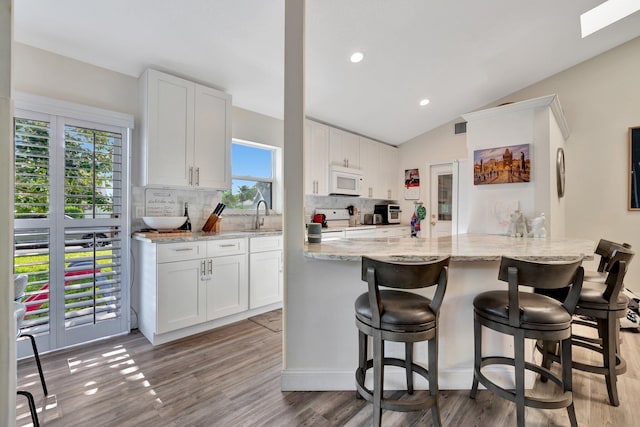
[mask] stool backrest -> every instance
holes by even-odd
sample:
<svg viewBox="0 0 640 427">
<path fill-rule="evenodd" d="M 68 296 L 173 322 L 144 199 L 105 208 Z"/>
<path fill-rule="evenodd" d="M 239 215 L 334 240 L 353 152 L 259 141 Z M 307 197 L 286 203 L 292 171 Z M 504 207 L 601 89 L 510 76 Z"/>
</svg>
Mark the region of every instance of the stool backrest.
<svg viewBox="0 0 640 427">
<path fill-rule="evenodd" d="M 582 257 L 578 257 L 574 259 L 566 261 L 555 261 L 551 262 L 531 261 L 507 257 L 502 256 L 498 279 L 507 282 L 509 281 L 509 269 L 514 266 L 517 270 L 517 275 L 518 285 L 544 289 L 554 289 L 563 288 L 573 284 L 577 278 L 578 272 L 581 267 Z"/>
<path fill-rule="evenodd" d="M 608 274 L 605 282 L 606 286 L 603 296 L 607 302 L 614 304 L 617 302 L 618 297 L 624 286 L 623 281 L 627 271 L 629 263 L 634 256 L 634 252 L 629 250 L 619 249 L 621 250 L 615 250 L 611 259 Z"/>
<path fill-rule="evenodd" d="M 380 286 L 402 289 L 412 289 L 428 287 L 438 284 L 440 276 L 449 264 L 450 257 L 438 257 L 430 260 L 415 262 L 401 262 L 382 259 L 371 258 L 362 256 L 362 280 L 367 282 L 367 270 L 374 267 L 376 283 Z"/>
<path fill-rule="evenodd" d="M 535 288 L 538 293 L 546 294 L 550 290 L 571 287 L 564 301 L 563 305 L 571 315 L 574 312 L 582 286 L 584 275 L 584 270 L 582 266 L 582 256 L 566 261 L 555 261 L 551 262 L 531 261 L 502 256 L 499 270 L 498 279 L 509 283 L 509 307 L 519 307 L 519 286 L 526 286 Z M 519 310 L 509 310 L 509 323 L 516 327 L 519 323 Z"/>
<path fill-rule="evenodd" d="M 597 272 L 608 272 L 612 265 L 612 258 L 615 251 L 620 250 L 629 250 L 633 247 L 627 243 L 618 243 L 602 239 L 601 238 L 594 253 L 601 256 Z"/>
<path fill-rule="evenodd" d="M 379 327 L 380 323 L 380 316 L 383 310 L 379 286 L 401 289 L 410 289 L 423 288 L 437 285 L 430 307 L 437 315 L 444 297 L 448 280 L 448 268 L 450 257 L 435 257 L 430 260 L 413 262 L 403 261 L 394 261 L 390 259 L 376 259 L 362 256 L 362 280 L 368 282 L 368 291 L 373 323 Z M 377 306 L 377 310 L 372 308 Z"/>
</svg>

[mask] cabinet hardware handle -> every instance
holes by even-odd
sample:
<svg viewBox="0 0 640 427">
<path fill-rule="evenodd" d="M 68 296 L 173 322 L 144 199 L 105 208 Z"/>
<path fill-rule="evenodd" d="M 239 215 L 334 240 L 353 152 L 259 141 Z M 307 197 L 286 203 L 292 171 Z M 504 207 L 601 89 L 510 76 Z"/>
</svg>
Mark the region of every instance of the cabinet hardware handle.
<svg viewBox="0 0 640 427">
<path fill-rule="evenodd" d="M 208 274 L 211 275 L 212 275 L 213 271 L 212 265 L 213 267 L 213 263 L 212 259 L 209 259 L 208 262 Z"/>
<path fill-rule="evenodd" d="M 174 252 L 179 252 L 192 251 L 195 249 L 193 248 L 177 248 L 172 250 L 176 251 Z"/>
<path fill-rule="evenodd" d="M 205 262 L 203 259 L 201 262 L 201 276 L 205 276 L 206 274 L 206 269 Z"/>
<path fill-rule="evenodd" d="M 198 167 L 196 167 L 196 184 L 194 185 L 199 186 L 199 182 L 200 174 L 199 172 L 200 168 Z"/>
<path fill-rule="evenodd" d="M 233 244 L 223 244 L 219 245 L 219 247 L 224 248 L 230 247 L 234 247 L 237 245 Z"/>
<path fill-rule="evenodd" d="M 191 165 L 189 168 L 189 185 L 193 185 L 193 168 Z"/>
</svg>

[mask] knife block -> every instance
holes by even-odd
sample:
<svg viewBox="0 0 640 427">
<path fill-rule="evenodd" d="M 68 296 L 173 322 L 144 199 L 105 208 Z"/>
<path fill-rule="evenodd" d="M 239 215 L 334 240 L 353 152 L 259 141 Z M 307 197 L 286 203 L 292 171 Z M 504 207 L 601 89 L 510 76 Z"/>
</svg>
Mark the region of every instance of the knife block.
<svg viewBox="0 0 640 427">
<path fill-rule="evenodd" d="M 220 230 L 220 226 L 221 218 L 217 215 L 213 213 L 212 213 L 207 220 L 203 226 L 202 231 L 207 232 L 219 232 Z"/>
</svg>

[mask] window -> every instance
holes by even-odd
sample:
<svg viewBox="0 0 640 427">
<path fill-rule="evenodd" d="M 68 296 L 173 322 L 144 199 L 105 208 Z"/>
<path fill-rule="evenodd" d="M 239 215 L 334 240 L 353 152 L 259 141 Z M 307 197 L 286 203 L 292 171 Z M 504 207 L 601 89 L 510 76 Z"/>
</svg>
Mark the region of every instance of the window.
<svg viewBox="0 0 640 427">
<path fill-rule="evenodd" d="M 126 127 L 91 122 L 59 115 L 16 108 L 14 121 L 15 167 L 14 196 L 14 273 L 28 275 L 28 283 L 22 301 L 27 306 L 21 328 L 37 337 L 42 350 L 55 349 L 127 331 L 129 301 L 125 255 L 128 251 L 126 224 L 126 149 L 130 133 Z M 18 354 L 29 354 L 24 347 L 18 345 Z M 59 102 L 61 110 L 67 105 Z"/>
<path fill-rule="evenodd" d="M 222 202 L 226 204 L 228 208 L 240 210 L 253 210 L 261 199 L 265 201 L 269 209 L 274 209 L 274 193 L 276 193 L 275 166 L 279 152 L 277 148 L 247 141 L 233 140 L 231 153 L 232 173 L 232 189 L 223 193 Z"/>
</svg>

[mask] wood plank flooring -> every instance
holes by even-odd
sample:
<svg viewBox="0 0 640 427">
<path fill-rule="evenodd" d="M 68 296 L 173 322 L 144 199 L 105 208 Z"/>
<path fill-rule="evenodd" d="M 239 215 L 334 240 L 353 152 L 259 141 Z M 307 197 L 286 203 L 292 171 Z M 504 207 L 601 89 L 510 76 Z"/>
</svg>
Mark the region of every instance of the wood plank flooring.
<svg viewBox="0 0 640 427">
<path fill-rule="evenodd" d="M 354 391 L 332 392 L 280 392 L 280 382 L 282 337 L 273 325 L 281 315 L 280 311 L 267 313 L 265 319 L 248 320 L 154 348 L 139 332 L 41 356 L 50 396 L 44 399 L 33 359 L 22 360 L 18 366 L 18 388 L 31 391 L 36 398 L 41 424 L 48 427 L 103 426 L 168 426 L 364 426 L 372 424 L 372 407 L 364 401 L 356 399 Z M 603 377 L 574 370 L 575 403 L 578 421 L 581 426 L 639 426 L 640 419 L 640 333 L 624 331 L 622 349 L 629 371 L 618 379 L 621 407 L 609 406 Z M 441 392 L 441 413 L 444 426 L 515 426 L 515 406 L 482 389 L 475 400 L 469 399 L 467 390 Z M 569 426 L 566 410 L 539 410 L 526 408 L 527 426 Z M 384 426 L 431 426 L 431 412 L 400 413 L 385 411 L 383 417 Z M 17 396 L 17 426 L 31 425 L 26 398 Z M 537 382 L 533 392 L 547 392 L 553 385 Z M 390 392 L 399 397 L 402 392 Z M 585 355 L 576 351 L 576 357 Z"/>
</svg>

